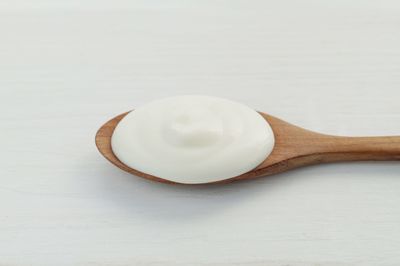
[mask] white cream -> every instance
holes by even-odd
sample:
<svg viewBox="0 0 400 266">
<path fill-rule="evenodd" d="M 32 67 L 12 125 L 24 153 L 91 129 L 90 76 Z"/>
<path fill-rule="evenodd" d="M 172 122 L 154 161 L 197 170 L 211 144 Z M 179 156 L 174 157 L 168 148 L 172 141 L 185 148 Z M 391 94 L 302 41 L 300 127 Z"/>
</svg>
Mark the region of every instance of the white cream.
<svg viewBox="0 0 400 266">
<path fill-rule="evenodd" d="M 214 97 L 190 95 L 186 96 L 178 96 L 155 101 L 138 108 L 128 114 L 119 122 L 112 136 L 112 150 L 119 160 L 128 166 L 142 172 L 165 179 L 180 183 L 192 184 L 213 182 L 237 176 L 247 172 L 255 168 L 269 156 L 274 146 L 274 134 L 269 124 L 260 114 L 245 105 L 228 100 Z"/>
</svg>

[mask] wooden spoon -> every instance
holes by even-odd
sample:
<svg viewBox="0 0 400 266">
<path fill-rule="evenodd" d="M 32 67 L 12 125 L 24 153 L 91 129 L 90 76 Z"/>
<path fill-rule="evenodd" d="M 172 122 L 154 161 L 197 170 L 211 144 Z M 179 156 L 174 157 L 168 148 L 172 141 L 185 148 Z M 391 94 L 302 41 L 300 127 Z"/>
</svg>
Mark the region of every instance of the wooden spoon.
<svg viewBox="0 0 400 266">
<path fill-rule="evenodd" d="M 274 131 L 275 139 L 275 146 L 270 156 L 255 169 L 242 175 L 219 181 L 212 183 L 217 183 L 248 179 L 280 173 L 292 169 L 304 166 L 324 163 L 344 161 L 371 161 L 400 160 L 400 136 L 376 137 L 343 137 L 321 134 L 298 127 L 264 113 L 260 113 L 269 123 Z M 111 137 L 115 128 L 119 122 L 128 112 L 117 116 L 106 123 L 99 129 L 96 135 L 96 145 L 101 154 L 112 163 L 121 169 L 132 174 L 148 179 L 166 183 L 176 183 L 165 179 L 147 174 L 131 168 L 122 163 L 114 154 L 111 147 Z"/>
</svg>

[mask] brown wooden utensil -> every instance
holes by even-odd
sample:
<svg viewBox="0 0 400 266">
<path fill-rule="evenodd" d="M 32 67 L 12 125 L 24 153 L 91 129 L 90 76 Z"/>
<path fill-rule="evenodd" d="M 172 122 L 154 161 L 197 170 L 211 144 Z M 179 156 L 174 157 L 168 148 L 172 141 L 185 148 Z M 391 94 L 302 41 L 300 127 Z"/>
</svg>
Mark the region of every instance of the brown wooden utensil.
<svg viewBox="0 0 400 266">
<path fill-rule="evenodd" d="M 400 160 L 400 136 L 374 137 L 344 137 L 327 135 L 314 132 L 292 125 L 279 119 L 264 113 L 260 113 L 272 127 L 275 137 L 275 146 L 270 156 L 256 168 L 251 171 L 241 175 L 213 183 L 228 182 L 238 180 L 249 179 L 279 173 L 303 166 L 333 162 L 356 161 L 375 161 Z M 132 174 L 148 179 L 166 183 L 176 183 L 171 181 L 144 173 L 131 168 L 122 163 L 114 154 L 111 147 L 111 137 L 115 128 L 119 122 L 128 112 L 117 116 L 106 123 L 99 129 L 96 135 L 96 145 L 101 154 L 112 163 L 121 169 Z"/>
</svg>

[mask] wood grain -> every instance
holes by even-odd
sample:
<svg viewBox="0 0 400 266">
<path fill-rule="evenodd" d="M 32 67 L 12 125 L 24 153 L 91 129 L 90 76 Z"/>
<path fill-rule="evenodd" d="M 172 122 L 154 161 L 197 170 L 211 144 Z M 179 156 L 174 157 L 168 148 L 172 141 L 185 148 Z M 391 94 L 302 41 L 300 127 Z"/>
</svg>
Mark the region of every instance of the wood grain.
<svg viewBox="0 0 400 266">
<path fill-rule="evenodd" d="M 310 131 L 291 124 L 270 115 L 259 112 L 269 123 L 274 131 L 276 142 L 273 151 L 269 157 L 255 169 L 242 175 L 212 183 L 217 183 L 248 179 L 280 173 L 293 169 L 309 165 L 333 162 L 356 161 L 375 161 L 400 160 L 400 136 L 372 137 L 346 137 L 326 135 Z M 152 180 L 167 183 L 176 183 L 165 179 L 144 173 L 129 167 L 122 163 L 114 154 L 111 147 L 111 138 L 114 130 L 120 121 L 128 112 L 117 116 L 106 123 L 99 129 L 96 135 L 96 144 L 101 154 L 112 163 L 121 169 L 135 175 Z"/>
</svg>

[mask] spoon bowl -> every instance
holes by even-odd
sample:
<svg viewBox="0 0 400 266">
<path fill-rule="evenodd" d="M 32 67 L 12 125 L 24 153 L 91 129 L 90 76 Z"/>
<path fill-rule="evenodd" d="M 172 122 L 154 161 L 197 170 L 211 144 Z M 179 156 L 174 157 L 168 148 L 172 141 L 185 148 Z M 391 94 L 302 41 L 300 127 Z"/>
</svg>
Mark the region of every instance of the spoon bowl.
<svg viewBox="0 0 400 266">
<path fill-rule="evenodd" d="M 238 176 L 210 183 L 222 183 L 255 178 L 279 173 L 304 166 L 324 163 L 346 161 L 375 161 L 400 160 L 400 136 L 374 137 L 346 137 L 327 135 L 318 133 L 304 129 L 267 114 L 260 112 L 260 113 L 272 128 L 275 136 L 275 145 L 271 154 L 259 165 L 254 169 L 248 172 Z M 95 139 L 97 148 L 104 157 L 119 168 L 131 174 L 155 181 L 172 184 L 177 182 L 175 182 L 155 176 L 144 173 L 129 167 L 121 162 L 115 155 L 112 150 L 111 143 L 111 138 L 115 128 L 124 116 L 130 112 L 126 112 L 115 117 L 104 124 L 98 131 Z"/>
</svg>

